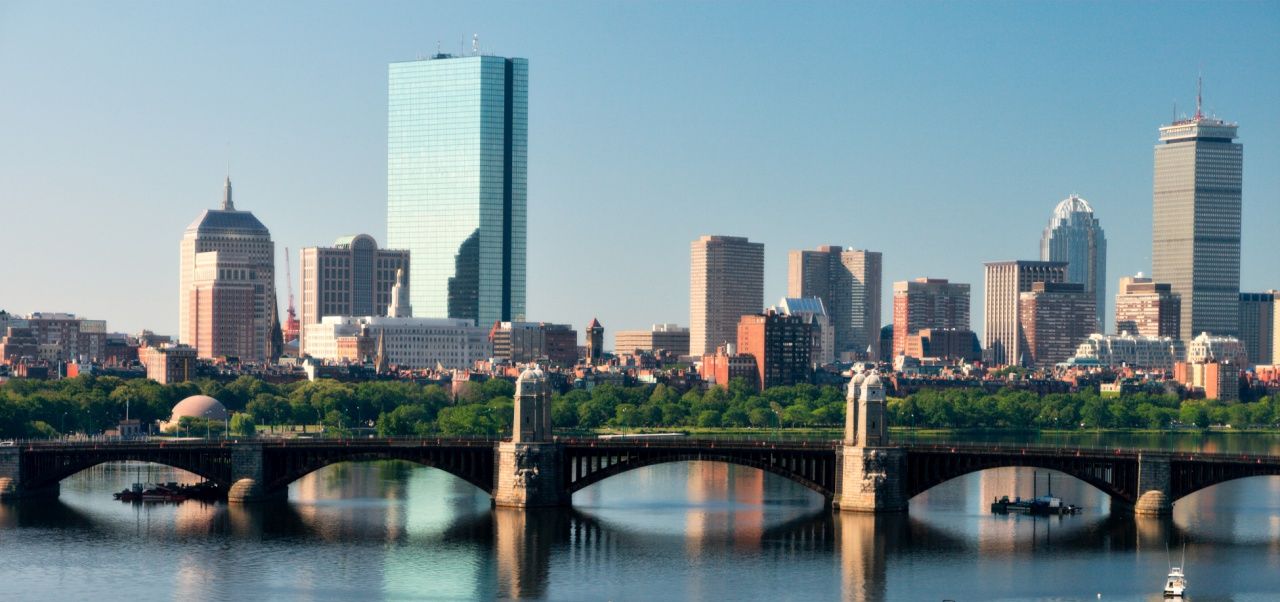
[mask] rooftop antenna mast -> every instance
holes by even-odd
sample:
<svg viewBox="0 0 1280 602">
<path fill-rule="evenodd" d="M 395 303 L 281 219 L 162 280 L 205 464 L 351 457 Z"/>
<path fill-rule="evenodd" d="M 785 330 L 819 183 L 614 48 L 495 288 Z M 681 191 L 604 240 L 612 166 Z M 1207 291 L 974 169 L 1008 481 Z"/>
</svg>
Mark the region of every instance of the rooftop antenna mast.
<svg viewBox="0 0 1280 602">
<path fill-rule="evenodd" d="M 292 284 L 289 249 L 285 246 L 286 271 L 286 275 L 288 295 L 288 301 L 287 314 L 290 320 L 296 319 L 296 314 Z"/>
<path fill-rule="evenodd" d="M 1197 92 L 1196 107 L 1195 120 L 1200 120 L 1203 118 L 1202 105 L 1202 74 L 1198 74 L 1197 83 Z"/>
<path fill-rule="evenodd" d="M 480 54 L 478 46 L 478 33 L 473 34 L 472 45 L 472 52 L 473 56 L 477 56 Z"/>
</svg>

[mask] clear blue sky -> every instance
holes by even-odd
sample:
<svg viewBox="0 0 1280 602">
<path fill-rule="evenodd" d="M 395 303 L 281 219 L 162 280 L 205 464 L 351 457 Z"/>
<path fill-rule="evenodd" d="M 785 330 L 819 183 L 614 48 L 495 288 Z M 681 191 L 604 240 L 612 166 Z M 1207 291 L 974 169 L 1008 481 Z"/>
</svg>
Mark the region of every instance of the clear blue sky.
<svg viewBox="0 0 1280 602">
<path fill-rule="evenodd" d="M 976 3 L 851 5 L 844 3 L 322 3 L 0 2 L 0 307 L 13 311 L 67 311 L 108 320 L 111 330 L 177 332 L 178 240 L 199 211 L 216 205 L 229 163 L 239 208 L 253 211 L 272 231 L 277 247 L 280 296 L 285 296 L 283 248 L 298 249 L 364 231 L 385 242 L 386 63 L 454 50 L 478 32 L 482 51 L 530 59 L 528 318 L 584 325 L 594 315 L 611 331 L 662 322 L 688 323 L 688 243 L 702 233 L 744 235 L 766 244 L 766 301 L 784 295 L 788 249 L 838 244 L 883 251 L 886 322 L 892 281 L 926 275 L 973 284 L 973 328 L 982 329 L 982 261 L 1037 257 L 1040 233 L 1057 201 L 1075 192 L 1092 202 L 1109 239 L 1109 293 L 1120 275 L 1150 270 L 1152 150 L 1159 126 L 1194 104 L 1196 72 L 1204 69 L 1206 108 L 1239 124 L 1244 153 L 1243 289 L 1280 288 L 1280 3 Z"/>
</svg>

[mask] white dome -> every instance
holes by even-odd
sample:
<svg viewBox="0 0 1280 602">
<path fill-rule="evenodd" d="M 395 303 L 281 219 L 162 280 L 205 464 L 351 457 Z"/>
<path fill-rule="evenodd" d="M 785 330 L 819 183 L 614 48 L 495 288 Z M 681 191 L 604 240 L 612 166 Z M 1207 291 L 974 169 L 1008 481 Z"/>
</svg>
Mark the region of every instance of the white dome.
<svg viewBox="0 0 1280 602">
<path fill-rule="evenodd" d="M 177 423 L 182 417 L 204 418 L 217 421 L 222 421 L 228 419 L 228 414 L 225 408 L 219 401 L 212 397 L 204 395 L 193 395 L 181 401 L 173 407 L 169 423 Z"/>
<path fill-rule="evenodd" d="M 1068 219 L 1072 213 L 1093 213 L 1091 205 L 1085 200 L 1074 194 L 1072 194 L 1057 205 L 1054 210 L 1054 216 L 1058 219 Z"/>
<path fill-rule="evenodd" d="M 521 373 L 516 382 L 516 396 L 541 394 L 547 391 L 547 382 L 546 375 L 537 364 L 531 364 Z"/>
<path fill-rule="evenodd" d="M 881 380 L 879 375 L 877 371 L 872 371 L 865 379 L 863 382 L 864 387 L 878 387 L 882 386 Z"/>
</svg>

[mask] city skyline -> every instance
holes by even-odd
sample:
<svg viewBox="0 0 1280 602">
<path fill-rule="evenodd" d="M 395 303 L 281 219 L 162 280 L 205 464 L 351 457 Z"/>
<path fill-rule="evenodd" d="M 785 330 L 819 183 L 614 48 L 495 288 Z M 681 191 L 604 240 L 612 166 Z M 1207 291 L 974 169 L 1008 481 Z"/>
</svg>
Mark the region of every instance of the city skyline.
<svg viewBox="0 0 1280 602">
<path fill-rule="evenodd" d="M 702 108 L 707 100 L 748 91 L 717 76 L 700 82 L 726 54 L 743 51 L 757 33 L 803 31 L 817 13 L 795 12 L 772 27 L 747 14 L 732 14 L 717 46 L 684 56 L 686 70 L 656 73 L 637 36 L 624 35 L 591 58 L 515 32 L 518 16 L 482 20 L 480 47 L 497 38 L 502 53 L 532 59 L 528 319 L 580 325 L 595 315 L 614 332 L 681 320 L 687 315 L 687 242 L 705 233 L 743 236 L 765 244 L 765 299 L 785 294 L 786 253 L 832 240 L 884 252 L 881 306 L 889 306 L 890 282 L 928 276 L 980 284 L 982 262 L 1033 257 L 1045 206 L 1073 191 L 1091 200 L 1108 231 L 1110 275 L 1150 273 L 1151 147 L 1174 99 L 1190 113 L 1198 64 L 1205 63 L 1206 105 L 1240 126 L 1245 145 L 1241 290 L 1261 292 L 1280 283 L 1274 239 L 1265 238 L 1280 222 L 1280 177 L 1265 166 L 1277 164 L 1279 131 L 1265 111 L 1280 95 L 1274 60 L 1277 41 L 1257 37 L 1280 20 L 1275 9 L 1223 8 L 1187 7 L 1186 13 L 1246 14 L 1229 50 L 1186 39 L 1157 65 L 1139 61 L 1127 68 L 1153 72 L 1113 84 L 1114 71 L 1090 72 L 1102 61 L 1103 49 L 1067 55 L 1033 47 L 1025 61 L 967 48 L 960 55 L 997 61 L 1052 90 L 1089 87 L 1071 103 L 1055 104 L 1036 94 L 1011 94 L 1000 71 L 980 60 L 969 64 L 972 87 L 944 77 L 941 88 L 964 92 L 943 102 L 898 101 L 923 82 L 909 74 L 887 74 L 875 56 L 852 62 L 853 84 L 801 79 L 805 74 L 856 54 L 857 43 L 840 44 L 829 26 L 816 29 L 816 42 L 828 53 L 813 66 L 762 70 L 757 85 L 801 86 L 808 94 L 743 100 L 725 108 L 730 118 Z M 476 17 L 457 7 L 442 8 L 438 32 L 398 25 L 385 43 L 358 27 L 358 59 L 336 60 L 345 91 L 307 74 L 282 74 L 283 58 L 263 70 L 247 70 L 249 59 L 267 43 L 266 27 L 216 21 L 214 29 L 240 32 L 246 48 L 223 56 L 197 52 L 193 60 L 230 80 L 228 89 L 243 89 L 269 72 L 284 79 L 265 100 L 233 97 L 224 111 L 198 102 L 185 111 L 159 111 L 160 121 L 177 129 L 167 136 L 133 122 L 155 105 L 141 97 L 159 91 L 180 98 L 202 88 L 179 73 L 155 77 L 163 61 L 139 61 L 105 91 L 106 99 L 133 108 L 112 116 L 87 103 L 68 106 L 68 82 L 84 86 L 111 72 L 72 71 L 65 81 L 28 86 L 35 74 L 69 61 L 73 51 L 34 41 L 27 31 L 71 30 L 102 47 L 88 67 L 146 41 L 105 43 L 101 35 L 129 29 L 130 8 L 106 16 L 90 5 L 55 23 L 37 7 L 14 8 L 0 30 L 0 73 L 19 88 L 46 92 L 0 99 L 2 124 L 32 145 L 5 145 L 12 156 L 0 166 L 17 216 L 55 205 L 77 245 L 49 245 L 37 228 L 5 229 L 19 247 L 45 251 L 0 269 L 0 281 L 24 285 L 6 289 L 0 307 L 15 313 L 63 311 L 106 321 L 112 331 L 154 330 L 177 335 L 176 274 L 170 253 L 146 254 L 148 248 L 172 248 L 191 215 L 215 204 L 228 159 L 238 198 L 269 228 L 278 247 L 276 272 L 283 275 L 283 248 L 297 249 L 364 232 L 385 241 L 386 64 L 427 53 L 437 36 L 465 37 Z M 835 128 L 859 136 L 836 140 L 784 108 L 797 101 L 818 110 L 841 98 L 884 125 L 851 118 Z M 1029 156 L 1021 160 L 999 145 L 1009 135 L 975 131 L 953 118 L 977 106 L 1010 121 L 1007 128 L 1041 132 L 1040 143 L 1011 145 Z M 965 36 L 1021 22 L 1030 34 L 1060 35 L 1080 13 L 1051 5 L 1023 16 L 1000 16 Z M 650 128 L 608 126 L 603 104 L 629 96 L 664 103 L 629 115 Z M 111 246 L 131 258 L 69 280 L 65 271 L 93 256 L 94 245 Z M 683 8 L 627 10 L 640 31 L 674 12 L 706 26 L 709 12 Z M 635 82 L 604 77 L 592 68 L 627 53 Z M 316 50 L 334 18 L 320 18 L 290 39 L 310 42 L 298 50 Z M 1154 12 L 1116 10 L 1118 17 L 1164 22 L 1161 37 L 1183 26 Z M 619 18 L 597 12 L 586 16 L 610 27 L 582 34 L 599 40 L 623 27 Z M 133 16 L 145 22 L 194 19 L 191 8 Z M 131 139 L 130 152 L 105 157 L 100 136 Z M 900 11 L 877 14 L 900 31 L 934 26 L 913 23 Z M 309 131 L 324 123 L 357 143 L 344 145 Z M 822 154 L 853 161 L 836 174 L 824 160 L 804 167 Z M 929 244 L 912 244 L 898 234 L 905 227 L 920 228 Z M 898 131 L 900 148 L 884 152 L 873 140 Z M 1140 36 L 1126 48 L 1157 49 L 1155 39 Z M 952 6 L 936 10 L 971 21 L 977 17 Z M 896 57 L 903 73 L 918 65 L 910 54 Z M 992 221 L 1006 236 L 983 237 L 984 223 Z M 301 163 L 284 163 L 263 153 L 303 156 Z M 287 104 L 321 90 L 323 101 Z M 836 14 L 835 24 L 855 22 L 853 12 Z M 602 98 L 583 98 L 578 89 L 596 90 Z M 79 127 L 50 126 L 55 116 Z M 1092 96 L 1108 97 L 1105 114 Z M 975 295 L 974 321 L 985 309 Z M 660 39 L 680 40 L 680 27 Z M 123 208 L 103 218 L 101 206 Z M 981 152 L 956 146 L 974 140 Z M 979 159 L 948 156 L 961 149 Z M 942 227 L 966 226 L 947 236 Z M 1050 14 L 1068 22 L 1049 25 Z M 1105 25 L 1088 35 L 1105 37 Z"/>
</svg>

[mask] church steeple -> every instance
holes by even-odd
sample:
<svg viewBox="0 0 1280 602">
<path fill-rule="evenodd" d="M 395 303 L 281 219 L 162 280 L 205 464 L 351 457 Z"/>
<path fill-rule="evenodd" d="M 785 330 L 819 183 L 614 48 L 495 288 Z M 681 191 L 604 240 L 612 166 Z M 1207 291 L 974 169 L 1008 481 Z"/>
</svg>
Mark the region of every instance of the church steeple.
<svg viewBox="0 0 1280 602">
<path fill-rule="evenodd" d="M 232 211 L 236 210 L 236 205 L 232 200 L 232 177 L 228 176 L 223 183 L 223 211 Z"/>
</svg>

